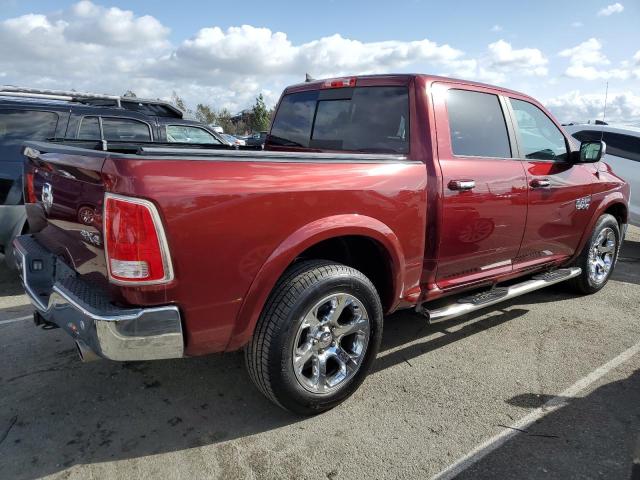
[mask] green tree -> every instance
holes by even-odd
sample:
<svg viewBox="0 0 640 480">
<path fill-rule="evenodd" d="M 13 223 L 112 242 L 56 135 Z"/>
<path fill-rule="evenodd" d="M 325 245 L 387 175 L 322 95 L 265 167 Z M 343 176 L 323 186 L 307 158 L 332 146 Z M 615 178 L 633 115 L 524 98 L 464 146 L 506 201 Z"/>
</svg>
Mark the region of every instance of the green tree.
<svg viewBox="0 0 640 480">
<path fill-rule="evenodd" d="M 231 121 L 232 114 L 230 113 L 228 109 L 224 108 L 217 112 L 217 125 L 223 128 L 224 132 L 228 133 L 235 134 L 239 133 L 237 129 L 237 125 Z"/>
<path fill-rule="evenodd" d="M 187 108 L 185 103 L 183 99 L 178 95 L 176 91 L 173 91 L 172 96 L 171 103 L 178 108 L 184 112 L 187 112 Z"/>
<path fill-rule="evenodd" d="M 198 104 L 196 108 L 195 115 L 196 119 L 201 122 L 208 125 L 218 125 L 218 114 L 210 105 L 202 104 Z"/>
<path fill-rule="evenodd" d="M 263 96 L 261 92 L 256 99 L 256 103 L 253 105 L 250 125 L 253 131 L 263 131 L 268 129 L 270 120 L 270 116 L 269 111 L 266 106 Z"/>
</svg>

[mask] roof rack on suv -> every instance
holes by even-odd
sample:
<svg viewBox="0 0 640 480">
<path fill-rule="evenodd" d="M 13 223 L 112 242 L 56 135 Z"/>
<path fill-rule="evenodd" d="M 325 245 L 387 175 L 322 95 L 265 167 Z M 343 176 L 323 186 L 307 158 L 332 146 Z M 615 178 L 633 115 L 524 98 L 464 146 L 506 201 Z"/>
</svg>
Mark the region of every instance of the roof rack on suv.
<svg viewBox="0 0 640 480">
<path fill-rule="evenodd" d="M 182 110 L 167 102 L 161 100 L 143 99 L 135 97 L 125 97 L 92 93 L 71 91 L 47 89 L 27 88 L 8 85 L 4 85 L 0 87 L 0 97 L 19 97 L 38 98 L 52 100 L 58 100 L 83 103 L 95 106 L 106 106 L 127 109 L 153 115 L 179 118 L 183 118 L 183 114 Z"/>
</svg>

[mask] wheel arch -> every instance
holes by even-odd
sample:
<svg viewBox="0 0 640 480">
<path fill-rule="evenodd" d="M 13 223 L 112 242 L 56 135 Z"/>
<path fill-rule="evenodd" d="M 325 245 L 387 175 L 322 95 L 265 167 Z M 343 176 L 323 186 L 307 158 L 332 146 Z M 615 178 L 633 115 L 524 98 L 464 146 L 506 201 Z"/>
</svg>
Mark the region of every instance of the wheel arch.
<svg viewBox="0 0 640 480">
<path fill-rule="evenodd" d="M 620 226 L 628 222 L 628 208 L 626 199 L 622 192 L 618 191 L 614 191 L 604 196 L 601 201 L 597 204 L 596 208 L 587 226 L 584 231 L 580 242 L 571 259 L 571 263 L 579 256 L 591 235 L 597 221 L 604 214 L 611 214 L 617 219 Z"/>
<path fill-rule="evenodd" d="M 337 261 L 356 268 L 369 277 L 378 290 L 386 313 L 396 307 L 402 291 L 405 268 L 405 261 L 402 247 L 395 233 L 384 223 L 371 217 L 354 214 L 346 214 L 320 219 L 301 227 L 286 238 L 272 253 L 261 268 L 252 283 L 239 311 L 231 338 L 227 346 L 227 350 L 234 350 L 243 346 L 251 337 L 260 314 L 271 292 L 282 275 L 291 265 L 300 259 L 309 259 L 314 258 Z M 380 262 L 363 262 L 363 257 L 372 260 L 365 255 L 378 251 Z M 357 251 L 358 246 L 365 250 Z"/>
</svg>

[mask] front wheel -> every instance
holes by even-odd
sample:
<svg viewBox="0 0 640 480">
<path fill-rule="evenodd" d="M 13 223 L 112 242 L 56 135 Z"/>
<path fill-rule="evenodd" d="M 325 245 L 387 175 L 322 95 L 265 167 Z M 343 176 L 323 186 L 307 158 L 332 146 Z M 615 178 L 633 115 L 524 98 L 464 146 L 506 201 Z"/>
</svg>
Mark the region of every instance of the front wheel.
<svg viewBox="0 0 640 480">
<path fill-rule="evenodd" d="M 597 221 L 592 234 L 580 255 L 574 264 L 582 269 L 582 273 L 570 281 L 574 290 L 583 294 L 592 294 L 602 289 L 607 282 L 616 264 L 621 239 L 620 228 L 616 218 L 609 214 L 604 214 Z"/>
<path fill-rule="evenodd" d="M 246 363 L 251 378 L 265 396 L 280 406 L 295 413 L 307 415 L 320 413 L 337 405 L 350 396 L 364 380 L 375 358 L 381 341 L 383 317 L 381 303 L 376 289 L 366 276 L 351 267 L 326 261 L 303 261 L 290 268 L 275 287 L 256 326 L 254 337 L 245 350 Z"/>
</svg>

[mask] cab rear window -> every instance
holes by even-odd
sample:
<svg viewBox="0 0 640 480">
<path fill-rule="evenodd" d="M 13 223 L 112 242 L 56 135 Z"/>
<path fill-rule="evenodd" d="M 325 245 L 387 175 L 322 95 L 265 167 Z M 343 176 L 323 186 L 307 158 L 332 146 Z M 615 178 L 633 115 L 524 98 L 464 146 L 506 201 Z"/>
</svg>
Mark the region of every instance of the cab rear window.
<svg viewBox="0 0 640 480">
<path fill-rule="evenodd" d="M 409 153 L 409 100 L 407 87 L 384 86 L 382 87 L 358 87 L 311 91 L 289 94 L 283 97 L 273 123 L 269 140 L 271 145 L 311 148 L 315 149 L 377 153 Z"/>
</svg>

